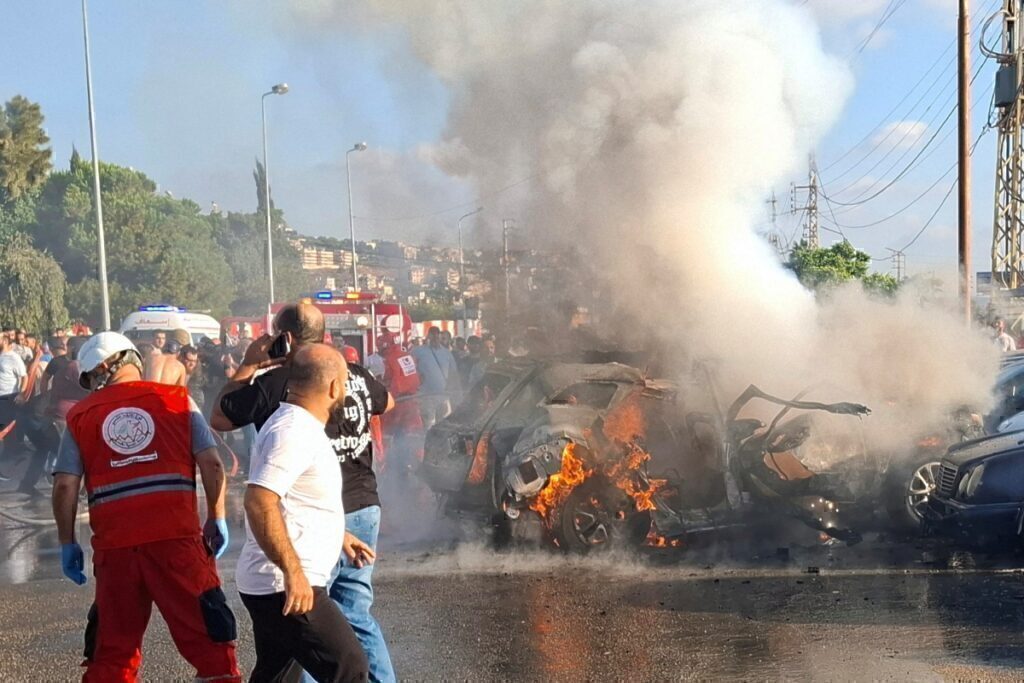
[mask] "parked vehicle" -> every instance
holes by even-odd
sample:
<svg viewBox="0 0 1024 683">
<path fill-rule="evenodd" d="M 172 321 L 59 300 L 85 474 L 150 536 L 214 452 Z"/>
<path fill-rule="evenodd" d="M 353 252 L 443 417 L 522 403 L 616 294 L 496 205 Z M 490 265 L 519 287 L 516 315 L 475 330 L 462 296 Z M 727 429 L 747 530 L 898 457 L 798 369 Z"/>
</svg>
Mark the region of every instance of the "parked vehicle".
<svg viewBox="0 0 1024 683">
<path fill-rule="evenodd" d="M 148 341 L 157 330 L 168 333 L 174 330 L 183 329 L 187 331 L 194 345 L 198 346 L 204 338 L 218 339 L 220 335 L 220 325 L 217 320 L 208 315 L 190 312 L 183 308 L 169 305 L 142 305 L 138 311 L 131 313 L 123 320 L 119 331 L 133 341 Z"/>
<path fill-rule="evenodd" d="M 1024 532 L 1024 431 L 991 436 L 953 446 L 942 460 L 937 479 L 938 486 L 927 507 L 925 526 L 927 531 L 956 538 L 978 546 L 1019 543 Z"/>
</svg>

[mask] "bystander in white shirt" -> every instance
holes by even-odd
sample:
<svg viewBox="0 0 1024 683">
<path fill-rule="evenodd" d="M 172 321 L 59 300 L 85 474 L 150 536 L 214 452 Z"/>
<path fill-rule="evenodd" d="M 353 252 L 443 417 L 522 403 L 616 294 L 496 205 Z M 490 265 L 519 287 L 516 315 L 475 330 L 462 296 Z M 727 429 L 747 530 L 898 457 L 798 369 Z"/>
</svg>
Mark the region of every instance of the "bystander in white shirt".
<svg viewBox="0 0 1024 683">
<path fill-rule="evenodd" d="M 325 587 L 331 578 L 342 551 L 345 523 L 342 501 L 342 477 L 336 454 L 325 433 L 323 424 L 304 408 L 283 402 L 259 432 L 254 448 L 247 484 L 261 486 L 280 496 L 281 510 L 288 534 L 310 586 Z M 246 540 L 236 567 L 236 582 L 239 592 L 248 595 L 268 595 L 285 591 L 283 573 L 266 555 L 256 542 L 246 519 Z"/>
</svg>

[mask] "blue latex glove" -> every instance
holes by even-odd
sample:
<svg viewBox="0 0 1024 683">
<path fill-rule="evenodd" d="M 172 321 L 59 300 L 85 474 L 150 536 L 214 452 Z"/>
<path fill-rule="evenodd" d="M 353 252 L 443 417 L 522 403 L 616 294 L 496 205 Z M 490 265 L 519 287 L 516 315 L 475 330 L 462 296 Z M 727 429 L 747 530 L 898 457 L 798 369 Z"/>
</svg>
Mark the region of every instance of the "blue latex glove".
<svg viewBox="0 0 1024 683">
<path fill-rule="evenodd" d="M 84 565 L 84 555 L 81 546 L 76 542 L 61 545 L 61 558 L 63 574 L 77 585 L 84 585 L 87 579 L 83 571 Z"/>
<path fill-rule="evenodd" d="M 203 528 L 203 537 L 207 547 L 217 560 L 220 558 L 228 548 L 229 540 L 229 530 L 225 519 L 221 518 L 211 518 L 206 521 Z"/>
</svg>

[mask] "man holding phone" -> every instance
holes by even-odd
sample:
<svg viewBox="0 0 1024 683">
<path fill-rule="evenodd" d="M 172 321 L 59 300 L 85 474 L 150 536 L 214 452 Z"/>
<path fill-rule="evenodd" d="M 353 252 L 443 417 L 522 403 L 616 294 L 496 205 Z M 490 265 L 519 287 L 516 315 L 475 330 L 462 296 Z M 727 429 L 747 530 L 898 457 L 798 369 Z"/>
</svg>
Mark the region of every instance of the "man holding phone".
<svg viewBox="0 0 1024 683">
<path fill-rule="evenodd" d="M 337 573 L 329 588 L 330 597 L 337 603 L 353 628 L 369 659 L 371 680 L 388 682 L 396 680 L 386 642 L 378 624 L 370 612 L 373 601 L 372 572 L 381 510 L 373 464 L 372 441 L 369 434 L 371 416 L 380 415 L 394 407 L 394 401 L 388 391 L 361 366 L 352 363 L 348 367 L 344 405 L 332 413 L 324 431 L 331 441 L 344 481 L 343 497 L 346 531 Z M 289 379 L 295 354 L 305 346 L 323 342 L 325 329 L 323 314 L 313 304 L 290 304 L 279 311 L 273 320 L 277 336 L 264 335 L 252 343 L 235 375 L 222 391 L 209 422 L 214 429 L 228 431 L 252 424 L 261 432 L 268 419 L 289 396 Z"/>
</svg>

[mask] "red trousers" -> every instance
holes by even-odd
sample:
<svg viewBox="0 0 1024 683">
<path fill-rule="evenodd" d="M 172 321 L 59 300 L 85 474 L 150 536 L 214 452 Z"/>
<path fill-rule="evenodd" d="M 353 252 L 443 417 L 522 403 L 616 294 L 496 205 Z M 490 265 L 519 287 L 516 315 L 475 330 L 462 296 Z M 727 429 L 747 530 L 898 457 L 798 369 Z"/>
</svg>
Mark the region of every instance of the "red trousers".
<svg viewBox="0 0 1024 683">
<path fill-rule="evenodd" d="M 141 658 L 141 646 L 154 601 L 163 617 L 178 651 L 197 671 L 199 680 L 241 682 L 235 655 L 236 623 L 221 589 L 214 560 L 208 553 L 200 536 L 153 542 L 131 547 L 94 551 L 94 573 L 96 581 L 96 596 L 86 633 L 86 656 L 84 682 L 136 682 Z"/>
</svg>

